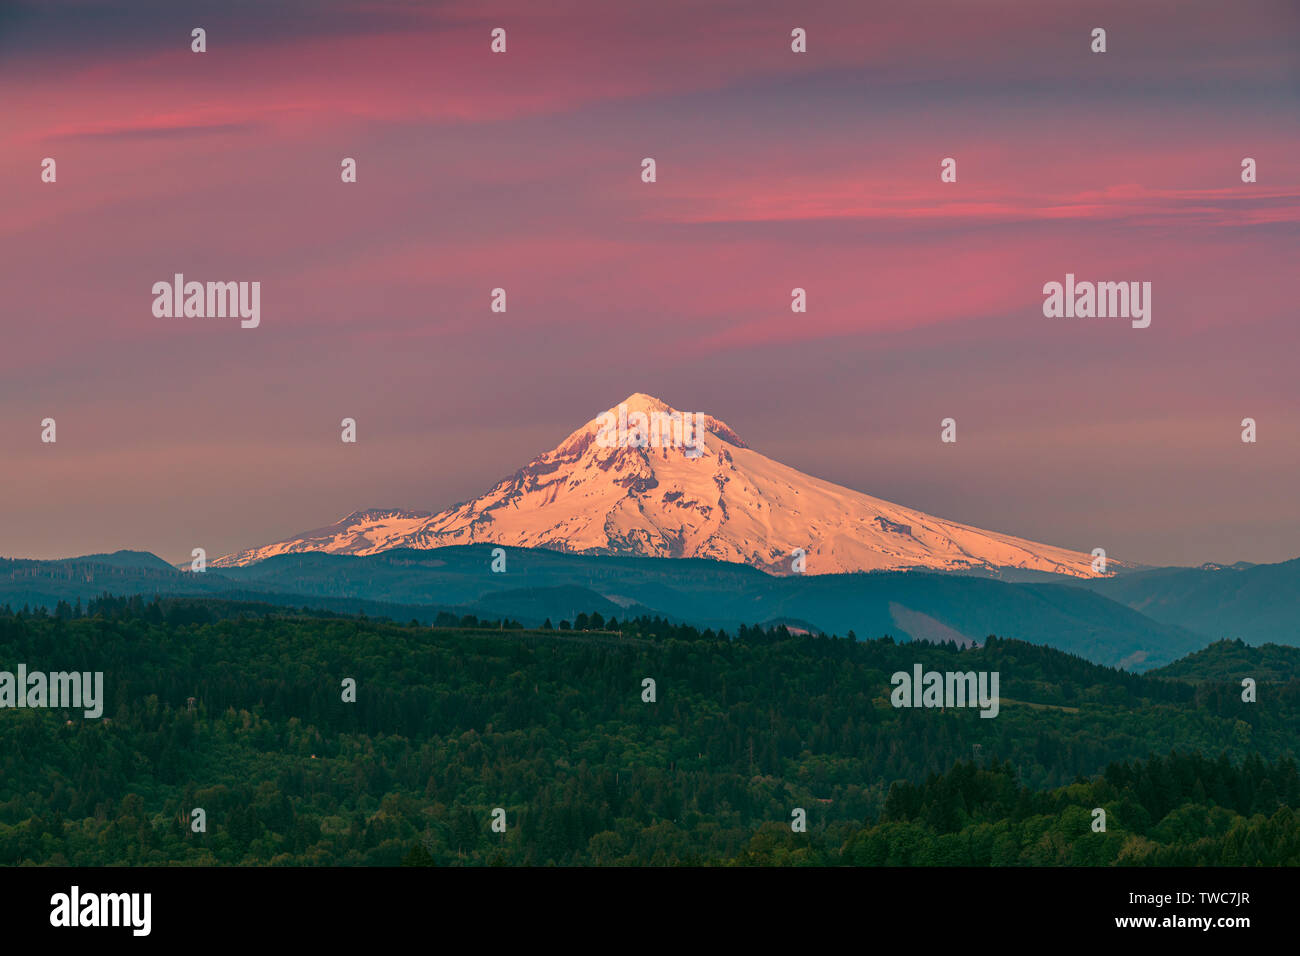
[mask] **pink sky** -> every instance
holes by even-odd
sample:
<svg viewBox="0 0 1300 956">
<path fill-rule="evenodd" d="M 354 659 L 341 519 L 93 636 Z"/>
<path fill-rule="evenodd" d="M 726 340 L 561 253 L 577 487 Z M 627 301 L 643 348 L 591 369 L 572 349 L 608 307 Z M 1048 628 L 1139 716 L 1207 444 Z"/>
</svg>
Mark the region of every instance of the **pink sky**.
<svg viewBox="0 0 1300 956">
<path fill-rule="evenodd" d="M 635 390 L 727 420 L 754 448 L 817 476 L 964 523 L 1141 562 L 1275 561 L 1300 555 L 1300 384 L 1295 283 L 1300 211 L 1300 13 L 1292 3 L 654 3 L 146 3 L 122 12 L 98 3 L 15 3 L 0 13 L 0 287 L 4 293 L 0 355 L 0 556 L 55 557 L 132 547 L 178 561 L 199 545 L 214 555 L 269 542 L 371 505 L 439 509 L 480 491 Z M 1083 279 L 1152 281 L 1153 324 L 1044 318 L 1041 287 L 1069 272 Z M 260 280 L 263 323 L 153 317 L 151 286 L 178 271 L 195 280 Z M 359 445 L 338 442 L 341 417 L 358 419 Z M 939 444 L 939 419 L 958 419 L 958 445 Z M 507 288 L 509 312 L 489 313 L 489 290 Z M 43 417 L 58 419 L 58 445 L 39 443 Z M 508 53 L 488 52 L 492 27 L 508 29 Z M 792 287 L 808 289 L 809 313 L 789 312 Z M 341 157 L 357 158 L 359 182 L 340 183 Z M 789 52 L 793 26 L 808 30 L 808 54 Z M 1088 52 L 1094 26 L 1108 29 L 1108 53 Z M 944 156 L 958 159 L 958 183 L 938 181 Z M 208 53 L 189 52 L 192 27 L 208 30 Z M 1245 416 L 1259 421 L 1258 445 L 1239 441 Z M 639 181 L 642 157 L 657 158 L 658 183 Z M 1240 182 L 1243 156 L 1258 160 L 1259 182 Z M 39 181 L 44 156 L 58 160 L 58 183 Z"/>
</svg>

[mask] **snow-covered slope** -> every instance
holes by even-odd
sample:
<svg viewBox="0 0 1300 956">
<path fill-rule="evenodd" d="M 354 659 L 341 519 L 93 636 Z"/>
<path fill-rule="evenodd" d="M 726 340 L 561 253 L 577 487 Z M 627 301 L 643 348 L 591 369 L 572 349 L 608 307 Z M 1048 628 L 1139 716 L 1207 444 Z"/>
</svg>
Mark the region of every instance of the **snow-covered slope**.
<svg viewBox="0 0 1300 956">
<path fill-rule="evenodd" d="M 480 497 L 438 513 L 377 509 L 354 513 L 329 526 L 267 546 L 218 558 L 212 567 L 244 565 L 279 554 L 315 551 L 364 555 L 399 547 L 424 548 L 483 542 L 591 553 L 623 553 L 667 557 L 700 557 L 745 563 L 778 573 L 790 572 L 793 550 L 805 550 L 807 574 L 913 568 L 950 570 L 1016 568 L 1092 577 L 1091 556 L 944 520 L 812 477 L 751 450 L 728 425 L 708 415 L 700 416 L 701 447 L 687 448 L 667 433 L 648 447 L 637 447 L 606 427 L 621 414 L 619 405 L 574 431 L 558 447 L 538 457 Z M 648 418 L 680 414 L 656 398 L 637 393 L 625 400 L 627 421 L 635 428 L 640 412 Z"/>
</svg>

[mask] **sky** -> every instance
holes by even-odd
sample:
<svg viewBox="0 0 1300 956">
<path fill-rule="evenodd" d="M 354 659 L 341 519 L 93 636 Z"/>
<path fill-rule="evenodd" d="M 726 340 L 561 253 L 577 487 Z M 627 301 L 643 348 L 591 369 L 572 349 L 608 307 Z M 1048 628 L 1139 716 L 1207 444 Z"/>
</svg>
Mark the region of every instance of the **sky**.
<svg viewBox="0 0 1300 956">
<path fill-rule="evenodd" d="M 708 2 L 230 2 L 10 0 L 0 6 L 0 556 L 50 558 L 136 548 L 176 561 L 263 545 L 370 506 L 436 510 L 475 496 L 634 391 L 723 419 L 756 450 L 823 479 L 969 525 L 1148 565 L 1280 561 L 1300 555 L 1300 335 L 1296 303 L 1300 225 L 1300 7 L 1292 2 Z M 1151 324 L 1043 316 L 1043 286 L 1070 273 L 1083 281 L 1151 281 Z M 154 316 L 152 285 L 180 273 L 195 281 L 260 281 L 262 322 Z M 357 420 L 357 444 L 339 441 L 343 417 Z M 790 311 L 792 288 L 807 289 L 807 313 Z M 342 158 L 357 160 L 357 182 L 341 182 Z M 940 422 L 956 419 L 957 442 L 940 442 Z M 940 182 L 943 158 L 956 159 L 957 182 Z M 1242 158 L 1257 160 L 1257 182 L 1242 183 Z M 807 53 L 791 52 L 793 28 L 806 29 Z M 506 29 L 506 53 L 489 50 L 494 27 Z M 507 312 L 489 309 L 495 287 L 507 289 Z M 1241 442 L 1244 417 L 1256 419 L 1257 443 Z M 1106 29 L 1106 53 L 1091 52 L 1093 28 Z M 44 418 L 57 420 L 57 442 L 41 442 Z M 206 30 L 207 52 L 191 52 L 193 28 Z M 642 158 L 656 159 L 656 182 L 641 181 Z M 43 158 L 56 159 L 57 181 L 41 182 Z"/>
</svg>

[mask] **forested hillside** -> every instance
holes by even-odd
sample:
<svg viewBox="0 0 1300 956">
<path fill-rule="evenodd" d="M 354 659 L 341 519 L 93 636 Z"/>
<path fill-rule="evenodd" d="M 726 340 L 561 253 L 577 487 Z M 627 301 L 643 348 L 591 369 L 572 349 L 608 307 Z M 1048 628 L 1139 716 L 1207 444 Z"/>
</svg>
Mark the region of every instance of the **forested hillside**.
<svg viewBox="0 0 1300 956">
<path fill-rule="evenodd" d="M 1207 680 L 1240 682 L 1243 677 L 1250 677 L 1258 681 L 1284 681 L 1300 673 L 1300 648 L 1270 643 L 1251 645 L 1237 639 L 1217 641 L 1205 648 L 1157 670 L 1149 672 L 1149 676 L 1189 681 L 1194 683 Z"/>
<path fill-rule="evenodd" d="M 107 599 L 46 614 L 0 611 L 0 670 L 103 671 L 106 702 L 101 720 L 62 710 L 0 709 L 0 863 L 554 864 L 789 863 L 1295 863 L 1296 749 L 1300 728 L 1300 680 L 1260 681 L 1257 703 L 1244 703 L 1237 674 L 1217 673 L 1197 684 L 1129 674 L 1038 646 L 990 637 L 981 649 L 807 636 L 745 628 L 729 636 L 649 619 L 611 621 L 594 614 L 542 631 L 466 619 L 434 627 L 189 599 L 146 601 Z M 1001 712 L 987 720 L 975 709 L 894 709 L 889 675 L 917 664 L 938 671 L 998 671 Z M 195 807 L 206 812 L 207 832 L 193 833 L 187 823 Z M 1095 807 L 1108 810 L 1106 833 L 1089 828 Z M 806 811 L 807 833 L 790 831 L 795 808 Z M 494 809 L 505 810 L 506 833 L 490 828 Z M 343 701 L 346 678 L 356 680 L 356 702 Z M 655 702 L 643 701 L 644 678 L 655 680 Z"/>
</svg>

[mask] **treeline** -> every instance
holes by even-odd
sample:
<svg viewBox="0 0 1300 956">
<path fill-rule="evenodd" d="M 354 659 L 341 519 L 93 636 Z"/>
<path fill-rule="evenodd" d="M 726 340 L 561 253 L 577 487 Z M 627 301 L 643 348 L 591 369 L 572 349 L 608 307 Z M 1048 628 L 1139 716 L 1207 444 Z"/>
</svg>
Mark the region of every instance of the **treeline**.
<svg viewBox="0 0 1300 956">
<path fill-rule="evenodd" d="M 187 598 L 153 601 L 104 597 L 68 614 L 0 611 L 0 670 L 103 671 L 106 701 L 100 721 L 73 711 L 0 709 L 0 863 L 548 864 L 791 862 L 854 863 L 925 860 L 979 834 L 965 858 L 971 864 L 1049 862 L 1133 838 L 1129 851 L 1092 862 L 1224 859 L 1225 839 L 1295 806 L 1294 761 L 1300 723 L 1300 680 L 1260 684 L 1257 703 L 1244 703 L 1238 681 L 1177 682 L 1127 674 L 1043 647 L 991 637 L 981 649 L 790 635 L 786 630 L 748 627 L 733 635 L 697 631 L 657 618 L 611 620 L 588 614 L 547 631 L 460 618 L 434 627 Z M 999 671 L 1002 707 L 994 720 L 973 709 L 894 709 L 889 675 L 917 663 L 930 670 Z M 1176 752 L 1179 763 L 1148 786 L 1108 766 L 1155 767 L 1149 757 Z M 1089 813 L 1108 807 L 1107 833 L 1092 834 Z M 795 808 L 806 811 L 808 833 L 790 831 Z M 204 810 L 206 832 L 190 828 L 194 809 Z M 506 833 L 490 829 L 497 808 L 505 812 Z M 1225 797 L 1225 780 L 1254 781 Z M 948 779 L 956 773 L 977 774 L 978 786 Z"/>
<path fill-rule="evenodd" d="M 104 593 L 87 601 L 84 610 L 80 597 L 73 604 L 59 599 L 52 610 L 43 605 L 26 605 L 16 610 L 8 604 L 0 605 L 0 618 L 73 620 L 84 617 L 101 617 L 110 619 L 139 618 L 151 623 L 182 624 L 207 623 L 230 618 L 285 616 L 371 620 L 382 623 L 395 623 L 392 618 L 335 612 L 312 607 L 295 608 L 265 602 L 182 596 L 173 597 L 133 595 L 121 596 Z M 573 621 L 561 620 L 555 625 L 548 616 L 539 630 L 627 632 L 632 635 L 686 641 L 731 639 L 726 630 L 698 629 L 689 625 L 672 622 L 657 615 L 628 618 L 622 623 L 614 616 L 606 618 L 598 612 L 577 614 Z M 431 624 L 438 628 L 524 630 L 524 626 L 514 619 L 482 618 L 472 614 L 460 615 L 447 611 L 438 611 Z M 742 641 L 759 642 L 789 639 L 793 635 L 785 626 L 767 627 L 741 625 L 735 636 Z M 421 626 L 417 620 L 410 620 L 411 627 Z M 856 641 L 856 635 L 850 630 L 848 638 Z"/>
<path fill-rule="evenodd" d="M 918 785 L 901 782 L 891 787 L 880 822 L 846 835 L 841 827 L 803 836 L 784 826 L 765 825 L 734 862 L 750 865 L 966 866 L 1300 866 L 1300 778 L 1295 760 L 1264 761 L 1255 755 L 1236 765 L 1221 755 L 1217 760 L 1177 752 L 1145 761 L 1114 763 L 1097 779 L 1043 792 L 1023 787 L 1009 762 L 982 767 L 967 761 Z"/>
<path fill-rule="evenodd" d="M 1300 672 L 1300 647 L 1273 644 L 1249 645 L 1239 639 L 1223 639 L 1157 670 L 1148 672 L 1149 676 L 1197 682 L 1208 680 L 1226 681 L 1239 680 L 1246 675 L 1262 681 L 1285 681 Z"/>
</svg>

